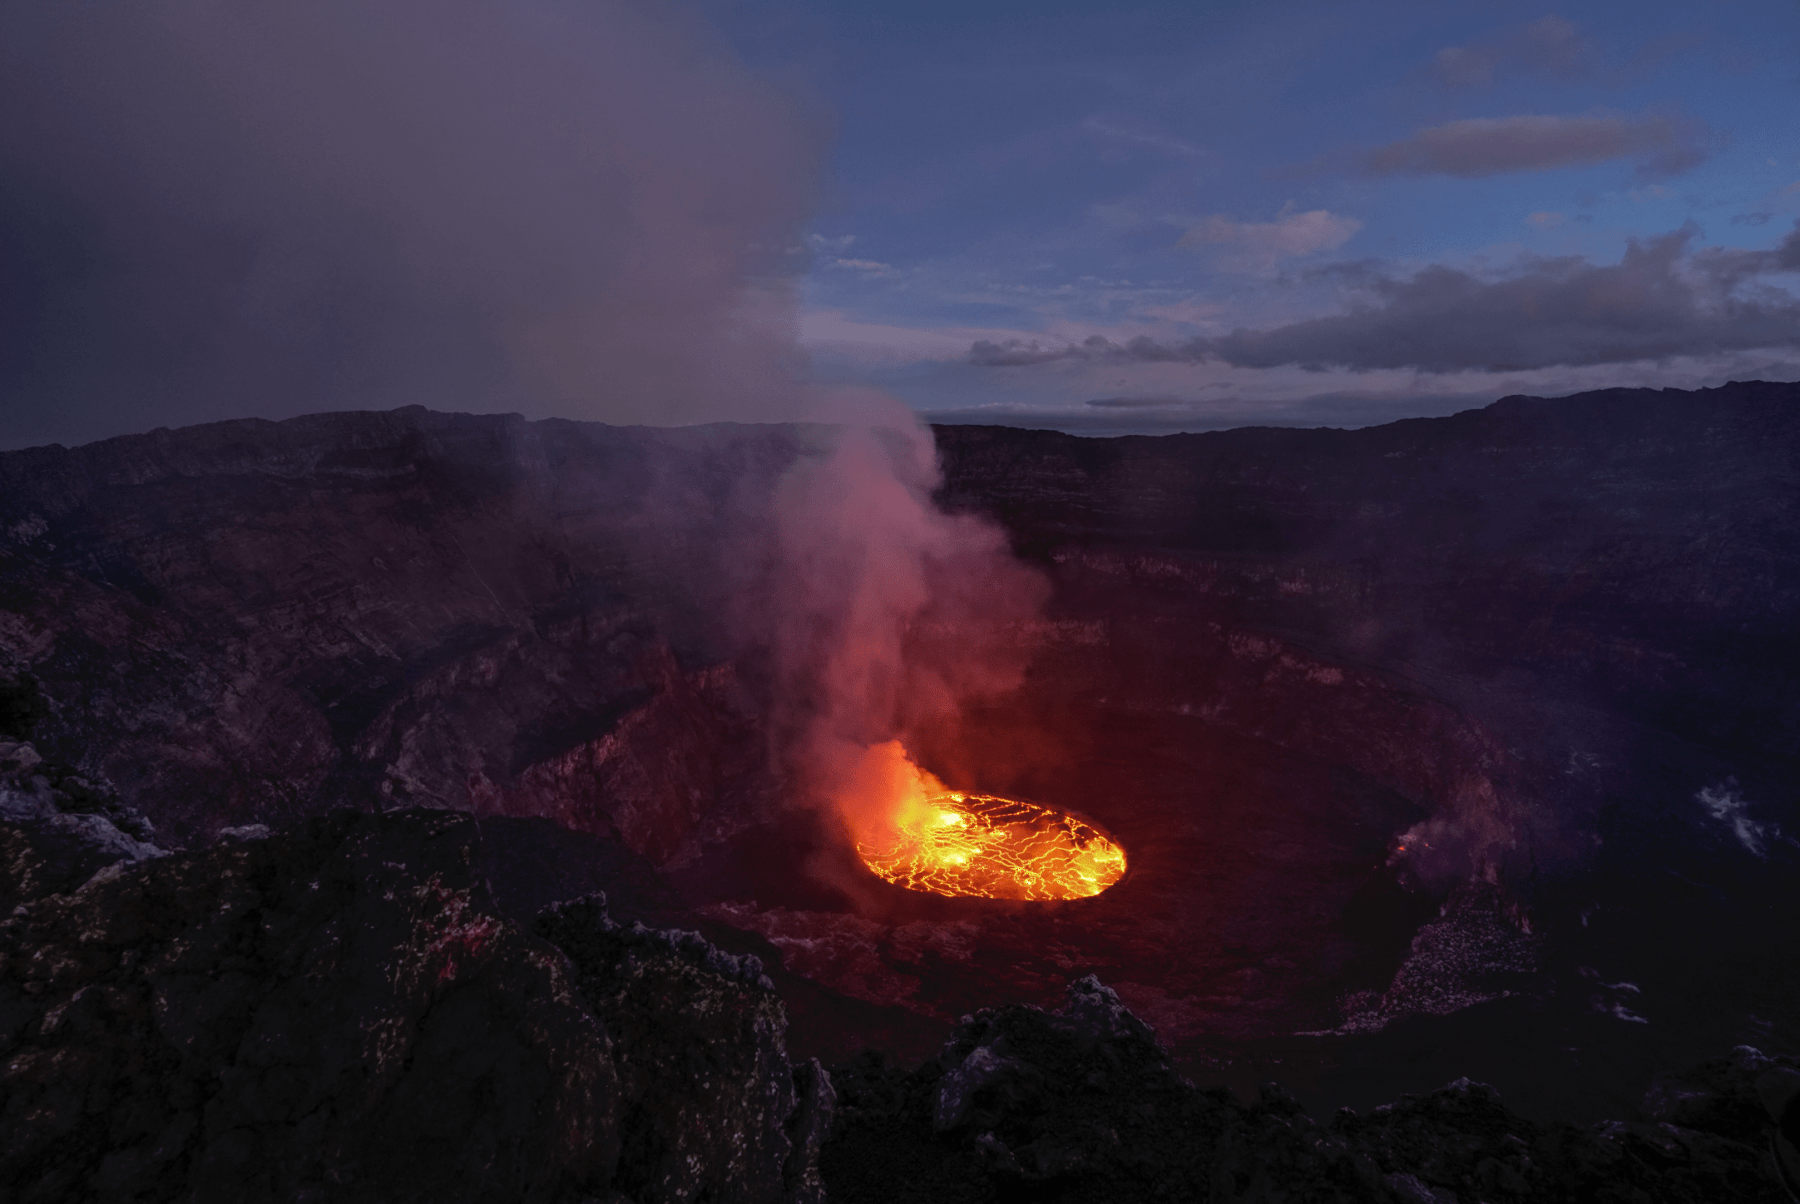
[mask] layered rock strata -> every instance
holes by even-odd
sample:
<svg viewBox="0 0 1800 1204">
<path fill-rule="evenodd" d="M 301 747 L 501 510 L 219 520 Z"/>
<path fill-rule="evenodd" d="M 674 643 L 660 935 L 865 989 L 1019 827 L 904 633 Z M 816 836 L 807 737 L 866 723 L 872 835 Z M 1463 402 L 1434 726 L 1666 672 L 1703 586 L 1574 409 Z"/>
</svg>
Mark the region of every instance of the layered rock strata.
<svg viewBox="0 0 1800 1204">
<path fill-rule="evenodd" d="M 325 414 L 278 423 L 247 421 L 0 455 L 0 686 L 33 674 L 43 687 L 34 740 L 101 777 L 180 842 L 251 822 L 283 823 L 356 796 L 367 806 L 432 806 L 486 813 L 550 816 L 571 827 L 617 832 L 659 862 L 733 829 L 762 804 L 765 751 L 742 707 L 743 692 L 722 659 L 735 585 L 718 552 L 731 541 L 752 548 L 772 481 L 797 452 L 791 427 L 662 430 L 430 413 L 416 407 L 387 414 Z"/>
</svg>

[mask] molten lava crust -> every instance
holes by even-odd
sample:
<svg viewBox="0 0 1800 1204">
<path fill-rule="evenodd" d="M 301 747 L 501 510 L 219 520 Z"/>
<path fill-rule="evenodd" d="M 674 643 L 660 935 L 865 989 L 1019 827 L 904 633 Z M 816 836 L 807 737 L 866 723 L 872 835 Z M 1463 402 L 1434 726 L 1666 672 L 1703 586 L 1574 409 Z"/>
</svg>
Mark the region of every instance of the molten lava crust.
<svg viewBox="0 0 1800 1204">
<path fill-rule="evenodd" d="M 916 816 L 899 824 L 890 843 L 876 847 L 858 842 L 857 850 L 865 865 L 883 879 L 907 889 L 944 895 L 1033 900 L 1057 900 L 1095 896 L 1117 882 L 1127 869 L 1123 849 L 1088 824 L 1067 814 L 1024 801 L 982 794 L 949 792 L 931 796 Z"/>
</svg>

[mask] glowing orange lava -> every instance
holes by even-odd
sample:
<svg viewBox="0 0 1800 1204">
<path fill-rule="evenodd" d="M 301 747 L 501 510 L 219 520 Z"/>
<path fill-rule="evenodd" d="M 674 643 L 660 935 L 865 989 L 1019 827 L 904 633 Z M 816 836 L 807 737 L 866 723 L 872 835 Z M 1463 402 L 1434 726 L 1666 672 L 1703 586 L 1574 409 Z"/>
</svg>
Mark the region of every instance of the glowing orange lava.
<svg viewBox="0 0 1800 1204">
<path fill-rule="evenodd" d="M 1093 896 L 1115 884 L 1126 871 L 1124 850 L 1092 826 L 1071 815 L 1020 800 L 948 789 L 937 777 L 915 765 L 898 740 L 862 748 L 845 760 L 833 797 L 865 865 L 877 875 L 903 888 L 945 895 L 1028 900 L 1056 900 Z"/>
<path fill-rule="evenodd" d="M 1117 882 L 1127 868 L 1123 850 L 1092 827 L 1071 816 L 1027 802 L 974 793 L 946 792 L 929 796 L 896 825 L 890 840 L 856 844 L 863 862 L 880 877 L 904 888 L 946 895 L 1036 900 L 1067 899 L 1094 896 Z"/>
</svg>

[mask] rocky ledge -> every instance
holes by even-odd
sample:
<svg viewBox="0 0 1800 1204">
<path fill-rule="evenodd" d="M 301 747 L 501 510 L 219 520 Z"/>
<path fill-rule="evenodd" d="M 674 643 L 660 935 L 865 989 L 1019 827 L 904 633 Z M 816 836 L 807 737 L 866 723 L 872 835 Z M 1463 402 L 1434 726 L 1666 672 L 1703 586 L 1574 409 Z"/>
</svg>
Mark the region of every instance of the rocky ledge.
<svg viewBox="0 0 1800 1204">
<path fill-rule="evenodd" d="M 1013 1005 L 964 1016 L 937 1057 L 907 1071 L 870 1052 L 831 1072 L 788 1059 L 785 1010 L 757 957 L 724 953 L 694 933 L 615 923 L 599 894 L 551 905 L 525 925 L 501 917 L 481 876 L 478 822 L 453 812 L 329 813 L 275 834 L 243 830 L 201 851 L 163 852 L 100 787 L 76 788 L 19 744 L 8 748 L 0 833 L 24 865 L 61 868 L 14 879 L 23 900 L 0 925 L 0 1173 L 18 1201 L 606 1201 L 610 1204 L 907 1201 L 1360 1201 L 1407 1204 L 1489 1201 L 1780 1201 L 1800 1170 L 1800 1062 L 1744 1048 L 1654 1084 L 1637 1119 L 1585 1127 L 1537 1124 L 1509 1110 L 1491 1088 L 1462 1079 L 1430 1094 L 1317 1123 L 1274 1083 L 1246 1105 L 1225 1088 L 1199 1089 L 1179 1074 L 1153 1032 L 1092 975 L 1072 982 L 1059 1010 Z"/>
<path fill-rule="evenodd" d="M 530 931 L 499 916 L 477 871 L 478 824 L 466 815 L 426 810 L 376 816 L 338 810 L 269 837 L 247 832 L 200 851 L 121 860 L 66 891 L 27 899 L 0 926 L 0 1177 L 17 1201 L 635 1201 L 821 1201 L 817 1155 L 832 1112 L 831 1081 L 815 1063 L 794 1068 L 785 1050 L 786 1014 L 754 960 L 721 954 L 694 935 L 620 927 L 595 896 L 547 911 Z M 67 836 L 49 817 L 14 824 L 11 809 L 0 833 L 41 863 L 43 838 Z M 67 875 L 30 878 L 48 888 L 68 885 Z"/>
</svg>

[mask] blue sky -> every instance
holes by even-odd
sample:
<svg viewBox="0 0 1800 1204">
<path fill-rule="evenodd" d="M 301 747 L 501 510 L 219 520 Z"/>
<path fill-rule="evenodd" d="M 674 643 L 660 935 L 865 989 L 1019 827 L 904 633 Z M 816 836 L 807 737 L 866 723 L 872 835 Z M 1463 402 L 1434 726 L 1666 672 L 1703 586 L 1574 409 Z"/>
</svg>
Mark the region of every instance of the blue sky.
<svg viewBox="0 0 1800 1204">
<path fill-rule="evenodd" d="M 804 82 L 836 125 L 826 190 L 811 229 L 801 333 L 821 375 L 882 387 L 933 416 L 1108 430 L 1194 429 L 1251 422 L 1354 424 L 1469 407 L 1511 392 L 1555 393 L 1616 384 L 1706 385 L 1737 377 L 1800 378 L 1798 280 L 1779 249 L 1800 215 L 1800 6 L 1743 0 L 1719 5 L 862 3 L 722 4 L 715 10 L 728 35 L 758 69 Z M 1414 300 L 1372 330 L 1313 330 L 1331 345 L 1221 358 L 1211 340 L 1359 311 L 1391 311 L 1410 282 Z M 1394 349 L 1436 314 L 1438 354 Z M 1512 318 L 1538 304 L 1562 315 L 1547 329 L 1510 329 Z M 1460 315 L 1443 316 L 1419 272 L 1463 298 Z M 1509 352 L 1483 356 L 1484 328 Z M 1620 267 L 1635 239 L 1637 268 Z"/>
</svg>

